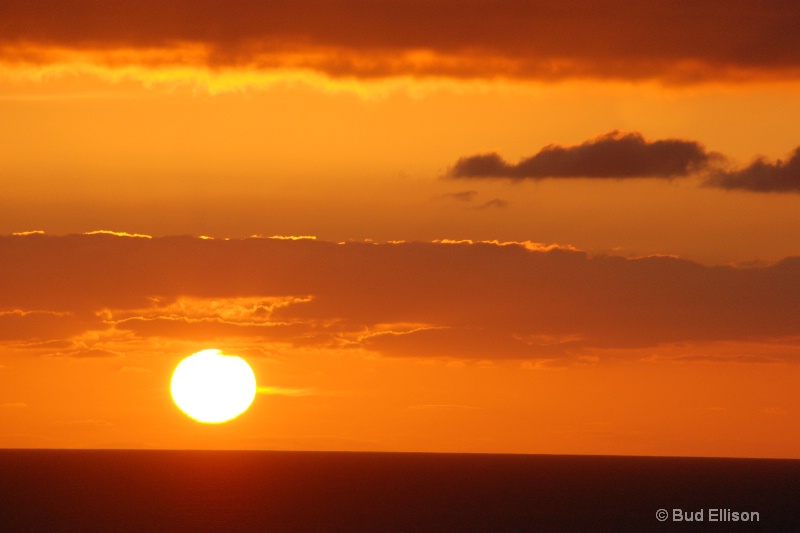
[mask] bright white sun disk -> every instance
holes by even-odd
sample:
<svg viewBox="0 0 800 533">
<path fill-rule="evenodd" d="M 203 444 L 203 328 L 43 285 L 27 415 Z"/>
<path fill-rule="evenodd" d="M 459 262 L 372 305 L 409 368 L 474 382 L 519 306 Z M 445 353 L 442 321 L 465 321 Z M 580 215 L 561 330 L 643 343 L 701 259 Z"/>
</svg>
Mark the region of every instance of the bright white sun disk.
<svg viewBox="0 0 800 533">
<path fill-rule="evenodd" d="M 222 423 L 237 417 L 249 408 L 256 394 L 256 381 L 254 373 L 248 363 L 240 357 L 221 354 L 219 350 L 207 349 L 196 353 L 182 360 L 174 371 L 171 382 L 171 394 L 176 405 L 191 418 L 203 423 Z"/>
</svg>

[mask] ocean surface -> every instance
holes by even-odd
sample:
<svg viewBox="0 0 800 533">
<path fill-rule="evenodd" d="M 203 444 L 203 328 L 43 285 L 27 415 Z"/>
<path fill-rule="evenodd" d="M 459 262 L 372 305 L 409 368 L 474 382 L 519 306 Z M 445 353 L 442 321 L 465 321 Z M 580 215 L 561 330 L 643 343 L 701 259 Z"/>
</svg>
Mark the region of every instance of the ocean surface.
<svg viewBox="0 0 800 533">
<path fill-rule="evenodd" d="M 779 460 L 584 456 L 243 451 L 38 450 L 0 450 L 0 531 L 171 531 L 359 532 L 712 531 L 800 531 L 800 460 Z"/>
</svg>

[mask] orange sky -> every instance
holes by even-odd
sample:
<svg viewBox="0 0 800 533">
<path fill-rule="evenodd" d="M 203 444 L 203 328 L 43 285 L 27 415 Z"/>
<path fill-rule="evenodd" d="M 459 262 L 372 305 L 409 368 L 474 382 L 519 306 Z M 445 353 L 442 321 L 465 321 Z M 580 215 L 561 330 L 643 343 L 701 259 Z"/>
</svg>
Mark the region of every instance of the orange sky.
<svg viewBox="0 0 800 533">
<path fill-rule="evenodd" d="M 800 328 L 800 94 L 798 9 L 793 2 L 628 2 L 348 1 L 190 2 L 12 1 L 0 5 L 0 365 L 0 447 L 111 447 L 372 450 L 799 457 L 800 398 L 797 393 Z M 180 358 L 207 347 L 248 358 L 263 388 L 250 411 L 227 425 L 203 426 L 182 415 L 169 400 L 169 377 Z M 268 239 L 276 235 L 315 236 L 316 240 Z"/>
</svg>

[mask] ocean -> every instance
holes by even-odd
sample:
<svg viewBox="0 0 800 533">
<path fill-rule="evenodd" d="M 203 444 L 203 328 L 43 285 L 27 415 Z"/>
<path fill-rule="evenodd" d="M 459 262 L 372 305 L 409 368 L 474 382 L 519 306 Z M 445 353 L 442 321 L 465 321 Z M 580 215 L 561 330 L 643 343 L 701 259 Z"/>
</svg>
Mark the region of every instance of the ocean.
<svg viewBox="0 0 800 533">
<path fill-rule="evenodd" d="M 667 531 L 800 531 L 800 460 L 528 455 L 250 451 L 47 450 L 0 450 L 0 531 L 123 531 L 406 532 Z"/>
</svg>

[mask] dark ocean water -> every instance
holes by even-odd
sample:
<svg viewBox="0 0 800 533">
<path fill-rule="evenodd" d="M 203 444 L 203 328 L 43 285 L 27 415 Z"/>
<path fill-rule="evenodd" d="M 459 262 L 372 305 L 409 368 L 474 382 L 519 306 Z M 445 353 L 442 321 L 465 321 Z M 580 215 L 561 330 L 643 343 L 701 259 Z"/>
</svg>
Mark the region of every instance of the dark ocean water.
<svg viewBox="0 0 800 533">
<path fill-rule="evenodd" d="M 800 531 L 800 461 L 738 459 L 370 453 L 216 451 L 0 450 L 0 531 L 142 531 L 394 532 L 619 531 Z M 725 512 L 749 513 L 750 522 L 710 521 L 712 515 L 733 517 Z M 673 521 L 675 508 L 683 512 L 703 521 Z M 658 509 L 665 509 L 670 517 L 662 523 L 655 517 Z"/>
</svg>

